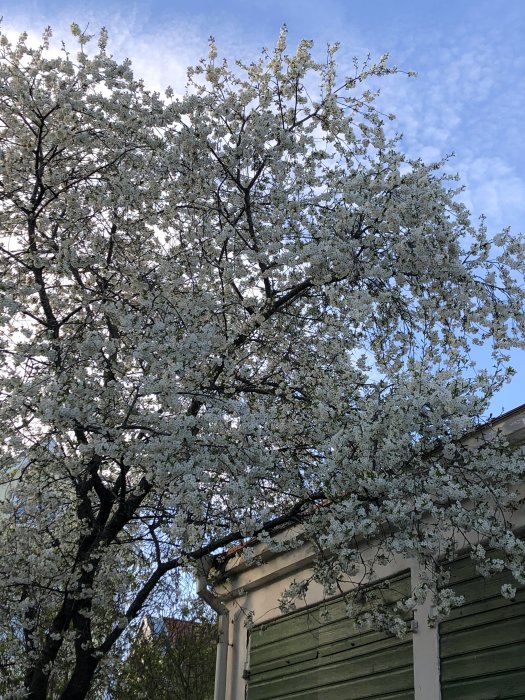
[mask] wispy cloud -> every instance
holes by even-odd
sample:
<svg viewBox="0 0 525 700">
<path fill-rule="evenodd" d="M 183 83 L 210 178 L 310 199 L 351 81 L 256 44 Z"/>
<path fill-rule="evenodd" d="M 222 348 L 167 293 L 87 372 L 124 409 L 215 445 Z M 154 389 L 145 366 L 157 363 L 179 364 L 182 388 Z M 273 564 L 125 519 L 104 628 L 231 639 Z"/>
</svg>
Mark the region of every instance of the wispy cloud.
<svg viewBox="0 0 525 700">
<path fill-rule="evenodd" d="M 524 202 L 525 182 L 523 167 L 525 148 L 521 134 L 522 116 L 525 111 L 525 53 L 518 47 L 516 34 L 510 25 L 512 17 L 494 27 L 481 16 L 478 26 L 451 27 L 447 33 L 437 29 L 413 40 L 410 50 L 400 41 L 400 52 L 407 67 L 418 70 L 418 78 L 413 81 L 398 79 L 385 83 L 381 102 L 398 115 L 397 127 L 403 134 L 403 146 L 411 156 L 420 156 L 429 160 L 455 153 L 451 167 L 459 173 L 468 189 L 466 199 L 475 217 L 484 212 L 494 227 L 500 227 L 508 223 L 521 229 L 525 208 Z"/>
</svg>

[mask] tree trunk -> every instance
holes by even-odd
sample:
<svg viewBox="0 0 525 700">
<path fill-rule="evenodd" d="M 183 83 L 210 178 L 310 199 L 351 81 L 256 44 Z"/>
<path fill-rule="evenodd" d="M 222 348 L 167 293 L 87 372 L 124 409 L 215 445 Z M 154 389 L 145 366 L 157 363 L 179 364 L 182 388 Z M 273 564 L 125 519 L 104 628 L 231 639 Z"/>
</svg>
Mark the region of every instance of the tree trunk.
<svg viewBox="0 0 525 700">
<path fill-rule="evenodd" d="M 60 700 L 84 700 L 90 688 L 94 673 L 100 660 L 87 653 L 86 655 L 78 658 L 75 667 L 66 687 L 60 696 Z"/>
</svg>

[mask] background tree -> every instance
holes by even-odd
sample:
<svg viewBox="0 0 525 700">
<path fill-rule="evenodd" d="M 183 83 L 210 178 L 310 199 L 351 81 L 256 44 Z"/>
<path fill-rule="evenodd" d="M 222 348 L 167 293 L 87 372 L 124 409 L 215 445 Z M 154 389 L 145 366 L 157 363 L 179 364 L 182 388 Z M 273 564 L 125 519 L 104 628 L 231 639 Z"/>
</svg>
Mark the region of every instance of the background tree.
<svg viewBox="0 0 525 700">
<path fill-rule="evenodd" d="M 113 688 L 108 695 L 115 700 L 212 700 L 214 694 L 215 664 L 217 633 L 216 621 L 213 614 L 206 610 L 202 601 L 193 601 L 192 605 L 180 607 L 176 617 L 148 617 L 148 627 L 144 618 L 132 643 L 130 652 L 119 672 Z"/>
<path fill-rule="evenodd" d="M 257 534 L 271 545 L 275 527 L 303 520 L 306 535 L 323 553 L 315 576 L 330 590 L 344 577 L 375 565 L 358 552 L 358 541 L 379 542 L 378 558 L 413 555 L 430 568 L 452 546 L 456 532 L 472 531 L 503 551 L 504 563 L 523 581 L 523 546 L 509 531 L 509 515 L 517 500 L 512 486 L 523 476 L 523 463 L 503 446 L 487 440 L 472 453 L 457 438 L 478 424 L 492 393 L 506 377 L 505 351 L 523 344 L 523 245 L 506 230 L 490 239 L 483 227 L 474 229 L 440 165 L 405 158 L 374 106 L 368 81 L 395 72 L 384 58 L 337 79 L 334 47 L 317 63 L 306 40 L 287 56 L 284 30 L 274 51 L 232 70 L 210 43 L 209 58 L 190 71 L 190 89 L 181 100 L 149 92 L 132 75 L 129 62 L 118 64 L 107 52 L 104 30 L 94 53 L 87 52 L 88 37 L 72 26 L 80 47 L 76 55 L 49 51 L 50 31 L 35 50 L 23 35 L 14 47 L 0 39 L 0 248 L 2 481 L 0 575 L 3 674 L 10 680 L 10 692 L 36 700 L 85 698 L 96 676 L 102 674 L 128 626 L 169 572 L 189 567 L 229 545 Z M 477 370 L 469 360 L 472 342 L 486 343 L 492 348 L 492 370 Z M 66 667 L 68 676 L 57 691 L 56 675 Z"/>
</svg>

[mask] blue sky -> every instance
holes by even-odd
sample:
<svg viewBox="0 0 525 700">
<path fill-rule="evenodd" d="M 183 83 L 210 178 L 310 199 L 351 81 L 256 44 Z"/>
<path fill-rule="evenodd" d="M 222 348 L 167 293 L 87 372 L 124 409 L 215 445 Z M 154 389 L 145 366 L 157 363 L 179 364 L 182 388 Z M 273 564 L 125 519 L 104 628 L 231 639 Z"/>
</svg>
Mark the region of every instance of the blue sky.
<svg viewBox="0 0 525 700">
<path fill-rule="evenodd" d="M 403 147 L 409 154 L 431 160 L 455 152 L 452 168 L 459 173 L 467 189 L 463 197 L 475 220 L 484 212 L 491 232 L 508 225 L 516 232 L 525 231 L 525 140 L 522 134 L 525 110 L 525 2 L 521 0 L 367 0 L 213 0 L 163 2 L 159 0 L 70 2 L 50 0 L 4 0 L 0 5 L 4 28 L 9 33 L 24 30 L 38 33 L 49 23 L 60 38 L 66 36 L 72 20 L 93 31 L 104 25 L 110 32 L 110 48 L 118 57 L 130 56 L 137 72 L 153 87 L 163 89 L 169 84 L 182 93 L 185 80 L 185 68 L 207 52 L 207 37 L 215 35 L 220 53 L 236 59 L 255 57 L 262 46 L 273 46 L 282 23 L 288 24 L 291 44 L 303 37 L 314 39 L 322 55 L 327 42 L 341 41 L 341 60 L 389 52 L 393 63 L 401 68 L 418 72 L 416 80 L 398 76 L 383 84 L 381 100 L 386 111 L 397 113 L 396 128 L 403 133 Z M 525 353 L 515 353 L 513 363 L 518 372 L 511 385 L 500 391 L 491 408 L 496 414 L 525 402 Z"/>
</svg>

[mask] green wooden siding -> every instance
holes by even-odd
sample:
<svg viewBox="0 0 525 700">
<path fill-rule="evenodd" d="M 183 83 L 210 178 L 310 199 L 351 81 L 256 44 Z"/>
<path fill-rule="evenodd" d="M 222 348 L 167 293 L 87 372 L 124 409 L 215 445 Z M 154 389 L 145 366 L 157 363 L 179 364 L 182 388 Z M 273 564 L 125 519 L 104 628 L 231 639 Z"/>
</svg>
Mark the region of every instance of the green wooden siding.
<svg viewBox="0 0 525 700">
<path fill-rule="evenodd" d="M 458 593 L 465 596 L 467 604 L 455 610 L 448 619 L 440 624 L 440 644 L 442 700 L 486 700 L 525 699 L 525 588 L 520 586 L 514 601 L 508 601 L 501 596 L 501 586 L 505 583 L 517 584 L 507 572 L 485 579 L 476 572 L 474 563 L 468 556 L 455 562 L 450 566 L 451 576 L 450 586 Z"/>
<path fill-rule="evenodd" d="M 283 617 L 254 629 L 251 638 L 249 700 L 359 700 L 413 700 L 413 675 L 412 640 L 410 636 L 402 639 L 371 631 L 359 632 L 346 615 L 344 601 L 337 600 Z M 409 594 L 410 580 L 408 574 L 392 579 L 390 594 L 393 601 Z"/>
</svg>

